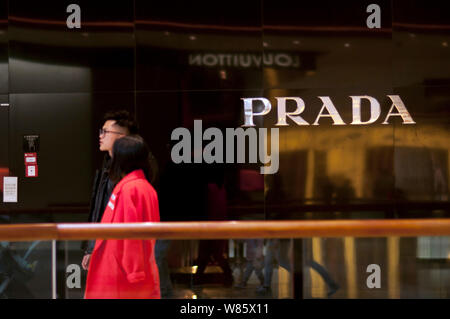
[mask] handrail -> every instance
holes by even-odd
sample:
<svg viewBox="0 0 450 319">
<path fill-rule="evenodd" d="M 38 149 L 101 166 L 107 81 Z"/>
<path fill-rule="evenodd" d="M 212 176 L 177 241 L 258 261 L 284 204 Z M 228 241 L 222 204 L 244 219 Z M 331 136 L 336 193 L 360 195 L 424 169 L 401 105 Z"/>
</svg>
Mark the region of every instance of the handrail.
<svg viewBox="0 0 450 319">
<path fill-rule="evenodd" d="M 450 236 L 450 219 L 399 219 L 391 220 L 374 219 L 370 220 L 309 220 L 221 221 L 193 222 L 128 223 L 112 224 L 84 223 L 22 224 L 0 225 L 0 240 L 6 241 L 59 240 L 113 239 L 143 239 L 147 238 L 170 239 L 222 239 L 269 238 L 297 238 L 320 237 L 383 237 L 394 236 L 405 237 L 428 236 Z"/>
</svg>

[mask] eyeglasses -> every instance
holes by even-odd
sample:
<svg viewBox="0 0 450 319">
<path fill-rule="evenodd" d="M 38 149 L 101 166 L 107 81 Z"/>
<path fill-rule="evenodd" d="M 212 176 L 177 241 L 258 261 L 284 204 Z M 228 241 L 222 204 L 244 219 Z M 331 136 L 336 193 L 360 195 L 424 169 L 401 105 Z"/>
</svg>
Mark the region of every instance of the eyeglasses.
<svg viewBox="0 0 450 319">
<path fill-rule="evenodd" d="M 105 134 L 109 133 L 116 134 L 124 135 L 124 133 L 112 131 L 110 131 L 103 129 L 99 129 L 99 135 L 102 136 Z"/>
</svg>

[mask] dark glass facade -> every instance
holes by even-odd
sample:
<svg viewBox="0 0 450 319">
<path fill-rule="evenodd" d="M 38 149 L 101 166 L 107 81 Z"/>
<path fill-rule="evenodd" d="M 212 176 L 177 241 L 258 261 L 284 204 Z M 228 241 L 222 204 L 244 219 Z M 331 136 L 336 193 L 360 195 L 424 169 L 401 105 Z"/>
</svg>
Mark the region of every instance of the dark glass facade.
<svg viewBox="0 0 450 319">
<path fill-rule="evenodd" d="M 8 223 L 86 221 L 94 171 L 101 163 L 103 156 L 98 149 L 98 133 L 104 112 L 114 109 L 126 109 L 136 116 L 142 134 L 159 162 L 162 178 L 170 174 L 174 194 L 164 195 L 183 203 L 160 214 L 172 214 L 177 220 L 207 220 L 211 218 L 198 202 L 204 200 L 204 189 L 210 179 L 218 176 L 225 181 L 227 196 L 227 220 L 312 219 L 434 218 L 450 216 L 449 193 L 450 169 L 450 15 L 450 6 L 441 1 L 408 0 L 356 1 L 271 1 L 262 0 L 210 2 L 206 1 L 76 1 L 81 9 L 81 28 L 68 29 L 66 23 L 70 1 L 44 1 L 0 0 L 0 176 L 18 176 L 18 203 L 0 203 L 0 214 Z M 430 259 L 437 246 L 447 246 L 449 240 L 434 244 L 430 238 L 326 239 L 315 238 L 302 241 L 294 240 L 293 246 L 312 253 L 315 259 L 327 264 L 346 290 L 342 297 L 371 297 L 370 293 L 357 286 L 366 279 L 365 266 L 375 259 L 390 269 L 398 269 L 396 290 L 381 289 L 377 297 L 418 297 L 420 288 L 404 291 L 408 285 L 418 286 L 418 279 L 412 275 L 424 265 L 404 260 Z M 268 128 L 268 142 L 273 128 L 279 128 L 279 170 L 274 174 L 259 174 L 261 163 L 190 164 L 175 168 L 170 157 L 171 134 L 178 126 L 193 129 L 194 120 L 201 120 L 203 128 L 217 127 L 225 134 L 226 128 L 239 128 L 245 123 L 243 98 L 263 98 L 269 99 L 272 107 L 267 115 L 254 117 L 256 128 Z M 39 135 L 38 178 L 25 178 L 23 139 L 28 135 Z M 293 98 L 300 98 L 305 106 L 300 115 L 307 125 L 298 125 L 288 116 L 286 126 L 277 126 L 281 97 L 287 97 L 286 112 L 294 112 L 297 106 Z M 389 116 L 394 101 L 389 96 L 399 96 L 415 124 L 405 124 L 405 119 L 397 115 Z M 354 126 L 356 109 L 361 109 L 361 122 L 370 122 L 375 105 L 366 98 L 355 104 L 352 96 L 371 97 L 379 103 L 380 113 L 372 123 Z M 380 11 L 380 28 L 369 28 L 367 7 L 374 2 L 378 4 Z M 329 117 L 330 107 L 323 111 L 324 97 L 335 107 L 338 117 Z M 445 260 L 450 251 L 447 247 L 434 259 Z M 303 294 L 296 285 L 287 296 Z M 401 261 L 390 258 L 398 251 L 403 253 Z M 439 288 L 448 295 L 449 285 Z M 173 265 L 182 267 L 186 263 L 173 261 Z M 340 117 L 345 125 L 335 125 Z M 255 112 L 262 104 L 255 103 Z"/>
</svg>

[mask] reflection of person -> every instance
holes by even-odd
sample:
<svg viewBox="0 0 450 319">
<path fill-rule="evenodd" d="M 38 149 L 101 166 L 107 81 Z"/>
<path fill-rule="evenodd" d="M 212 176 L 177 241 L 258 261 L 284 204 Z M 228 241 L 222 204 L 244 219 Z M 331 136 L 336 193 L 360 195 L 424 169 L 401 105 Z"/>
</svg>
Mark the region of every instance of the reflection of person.
<svg viewBox="0 0 450 319">
<path fill-rule="evenodd" d="M 168 261 L 168 257 L 169 251 L 171 244 L 171 240 L 163 240 L 157 239 L 155 246 L 155 256 L 157 264 L 160 277 L 160 290 L 161 298 L 173 298 L 173 287 L 172 282 L 170 276 L 170 270 Z"/>
<path fill-rule="evenodd" d="M 434 199 L 440 201 L 446 201 L 448 198 L 448 189 L 442 163 L 437 159 L 439 159 L 436 153 L 433 152 L 431 155 L 432 162 L 433 180 L 433 191 Z"/>
<path fill-rule="evenodd" d="M 262 286 L 264 285 L 264 277 L 262 272 L 264 261 L 263 251 L 264 243 L 264 239 L 248 239 L 244 241 L 247 243 L 246 266 L 242 280 L 235 288 L 242 288 L 246 287 L 247 283 L 251 276 L 254 270 Z"/>
<path fill-rule="evenodd" d="M 271 285 L 273 269 L 273 263 L 275 259 L 277 260 L 279 265 L 289 271 L 291 271 L 291 264 L 289 256 L 290 244 L 290 239 L 269 239 L 267 245 L 264 270 L 264 285 L 258 288 L 257 292 L 260 294 L 271 294 Z M 328 297 L 331 297 L 340 287 L 332 278 L 324 267 L 311 258 L 306 258 L 305 266 L 310 267 L 316 271 L 324 280 L 328 287 Z"/>
<path fill-rule="evenodd" d="M 154 254 L 154 246 L 155 240 L 97 240 L 91 257 L 86 285 L 85 298 L 90 299 L 106 298 L 110 299 L 125 298 L 160 298 L 159 281 L 159 276 Z M 118 182 L 113 191 L 102 218 L 101 223 L 118 223 L 155 222 L 159 221 L 159 211 L 157 193 L 148 181 L 149 177 L 149 151 L 143 139 L 138 136 L 127 136 L 116 140 L 113 147 L 112 160 L 110 172 L 110 179 L 114 182 Z"/>
<path fill-rule="evenodd" d="M 171 144 L 166 145 L 167 149 L 166 158 L 168 162 L 161 174 L 159 189 L 159 197 L 160 220 L 165 222 L 174 221 L 186 220 L 189 218 L 180 216 L 185 212 L 186 204 L 192 198 L 186 197 L 186 187 L 181 182 L 190 182 L 190 178 L 186 179 L 182 174 L 183 168 L 178 164 L 173 163 L 170 158 Z M 155 246 L 155 256 L 158 267 L 160 280 L 160 288 L 161 298 L 168 299 L 173 298 L 174 294 L 173 286 L 170 274 L 169 259 L 169 254 L 172 244 L 172 240 L 162 239 L 157 239 Z M 174 194 L 176 194 L 178 200 L 174 200 Z"/>
<path fill-rule="evenodd" d="M 264 284 L 257 289 L 257 293 L 262 294 L 270 294 L 271 290 L 274 261 L 277 260 L 279 265 L 280 266 L 290 271 L 291 267 L 289 256 L 289 240 L 283 239 L 284 240 L 276 239 L 268 239 L 266 245 L 266 253 L 264 259 Z"/>
<path fill-rule="evenodd" d="M 130 134 L 137 134 L 138 128 L 137 124 L 127 111 L 121 110 L 122 111 L 108 112 L 104 117 L 104 123 L 102 128 L 99 133 L 99 150 L 106 152 L 101 169 L 96 172 L 91 198 L 89 222 L 100 222 L 105 209 L 114 186 L 108 175 L 111 162 L 111 156 L 114 143 L 117 139 Z M 91 254 L 95 244 L 95 239 L 87 242 L 85 249 L 85 254 L 82 263 L 82 267 L 87 270 Z M 151 176 L 151 182 L 154 186 L 154 181 L 157 175 L 157 166 L 155 158 L 150 154 Z"/>
<path fill-rule="evenodd" d="M 229 265 L 228 259 L 226 256 L 227 240 L 200 240 L 199 245 L 199 254 L 197 262 L 198 266 L 194 282 L 199 283 L 203 283 L 203 278 L 204 272 L 209 262 L 212 260 L 218 263 L 223 272 L 223 282 L 224 286 L 228 287 L 232 286 L 233 282 L 232 270 Z M 213 167 L 210 171 L 207 171 L 207 196 L 206 200 L 207 214 L 209 220 L 227 220 L 227 198 L 225 184 L 225 174 L 223 170 L 217 167 Z"/>
</svg>

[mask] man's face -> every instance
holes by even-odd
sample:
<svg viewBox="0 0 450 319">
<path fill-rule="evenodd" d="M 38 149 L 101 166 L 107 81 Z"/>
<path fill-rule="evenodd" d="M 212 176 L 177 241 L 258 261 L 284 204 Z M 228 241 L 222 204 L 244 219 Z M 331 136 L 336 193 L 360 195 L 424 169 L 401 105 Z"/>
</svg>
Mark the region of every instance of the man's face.
<svg viewBox="0 0 450 319">
<path fill-rule="evenodd" d="M 114 143 L 117 139 L 127 135 L 127 129 L 120 126 L 116 125 L 114 120 L 107 120 L 104 124 L 102 128 L 104 131 L 104 133 L 99 135 L 99 149 L 102 151 L 108 151 L 110 156 L 112 155 L 112 150 Z"/>
</svg>

